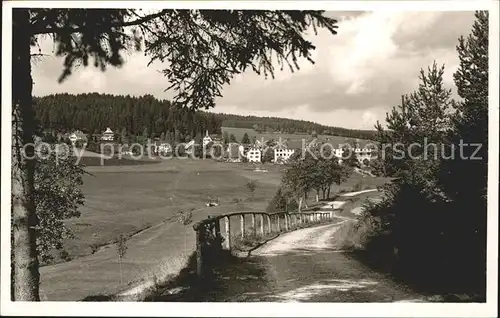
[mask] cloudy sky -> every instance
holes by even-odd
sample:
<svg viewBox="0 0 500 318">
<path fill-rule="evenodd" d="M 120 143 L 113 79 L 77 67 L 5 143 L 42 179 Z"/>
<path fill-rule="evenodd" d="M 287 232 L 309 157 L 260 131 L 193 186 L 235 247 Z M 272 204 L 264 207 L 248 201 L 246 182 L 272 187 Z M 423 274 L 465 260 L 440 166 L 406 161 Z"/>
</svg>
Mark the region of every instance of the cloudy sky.
<svg viewBox="0 0 500 318">
<path fill-rule="evenodd" d="M 278 73 L 274 80 L 261 77 L 249 72 L 237 77 L 230 85 L 224 88 L 223 95 L 213 111 L 249 115 L 284 117 L 314 121 L 322 124 L 350 128 L 371 129 L 377 120 L 384 120 L 386 112 L 400 101 L 401 94 L 412 92 L 418 84 L 419 69 L 430 65 L 435 61 L 446 66 L 445 83 L 449 88 L 453 88 L 452 75 L 458 63 L 455 47 L 459 36 L 468 34 L 474 19 L 473 12 L 378 12 L 327 12 L 328 16 L 338 19 L 338 35 L 333 35 L 321 29 L 317 36 L 307 35 L 318 49 L 312 54 L 316 64 L 312 65 L 306 61 L 301 62 L 301 71 L 292 74 L 287 70 Z M 126 65 L 120 69 L 110 69 L 104 73 L 92 67 L 80 69 L 62 84 L 56 83 L 62 69 L 62 60 L 48 56 L 33 67 L 34 94 L 38 96 L 61 92 L 77 93 L 92 92 L 139 95 L 151 94 L 159 98 L 169 98 L 173 93 L 164 91 L 168 84 L 165 78 L 158 71 L 161 65 L 146 68 L 148 60 L 142 53 L 128 55 Z M 50 44 L 44 43 L 42 50 L 50 55 Z"/>
</svg>

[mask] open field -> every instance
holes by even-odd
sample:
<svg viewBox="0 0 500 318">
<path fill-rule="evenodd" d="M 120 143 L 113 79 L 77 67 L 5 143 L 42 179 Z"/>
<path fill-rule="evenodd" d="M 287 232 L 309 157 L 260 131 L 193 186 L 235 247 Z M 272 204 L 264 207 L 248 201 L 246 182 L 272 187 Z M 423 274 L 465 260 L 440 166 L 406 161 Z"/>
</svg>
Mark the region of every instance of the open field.
<svg viewBox="0 0 500 318">
<path fill-rule="evenodd" d="M 248 210 L 263 211 L 279 185 L 282 166 L 269 165 L 267 173 L 252 172 L 253 165 L 219 163 L 208 160 L 191 160 L 174 159 L 155 164 L 144 165 L 104 166 L 94 166 L 85 168 L 92 175 L 85 175 L 83 189 L 87 201 L 81 209 L 82 214 L 80 218 L 68 221 L 68 225 L 73 229 L 77 237 L 66 242 L 65 247 L 73 261 L 42 267 L 42 298 L 50 300 L 77 300 L 96 293 L 113 293 L 125 288 L 128 284 L 144 278 L 151 278 L 150 272 L 154 267 L 163 266 L 161 271 L 174 272 L 182 268 L 185 255 L 190 253 L 194 247 L 194 232 L 191 224 L 185 227 L 177 223 L 165 221 L 180 209 L 188 210 L 197 209 L 192 213 L 194 222 L 212 215 Z M 113 241 L 121 234 L 128 235 L 138 233 L 129 238 L 127 254 L 123 261 L 123 270 L 124 284 L 120 285 L 119 265 L 115 245 L 104 245 Z M 244 184 L 251 179 L 256 180 L 258 185 L 253 200 L 249 200 L 250 195 Z M 208 208 L 204 205 L 210 197 L 220 199 L 220 206 Z M 102 246 L 92 255 L 92 247 Z"/>
<path fill-rule="evenodd" d="M 82 157 L 78 163 L 87 166 L 119 166 L 130 165 L 134 166 L 148 164 L 152 164 L 157 163 L 160 161 L 152 160 L 132 160 L 123 158 L 121 159 L 114 157 L 109 159 L 103 158 L 103 159 L 96 157 Z"/>
<path fill-rule="evenodd" d="M 310 139 L 312 135 L 306 134 L 292 134 L 270 133 L 259 133 L 252 129 L 239 128 L 227 127 L 222 127 L 221 129 L 223 133 L 227 131 L 228 134 L 234 134 L 237 142 L 241 142 L 241 140 L 244 134 L 247 133 L 251 141 L 254 136 L 260 141 L 262 137 L 265 140 L 272 140 L 270 139 L 278 140 L 281 136 L 282 140 L 290 139 L 289 144 L 295 148 L 301 146 L 302 139 Z M 335 146 L 339 144 L 344 143 L 349 139 L 354 139 L 339 136 L 319 135 L 318 134 L 318 138 L 323 140 L 329 138 L 328 142 Z M 359 139 L 360 147 L 371 141 Z"/>
<path fill-rule="evenodd" d="M 358 173 L 353 173 L 348 180 L 347 180 L 339 186 L 333 184 L 331 192 L 334 195 L 339 192 L 352 191 L 357 191 L 369 189 L 375 189 L 380 186 L 392 180 L 391 178 L 378 177 L 374 177 L 362 175 Z M 365 196 L 364 194 L 356 195 L 356 198 L 360 198 Z"/>
<path fill-rule="evenodd" d="M 264 165 L 268 172 L 254 172 L 254 164 L 216 162 L 211 160 L 171 159 L 154 164 L 87 166 L 83 189 L 86 199 L 85 205 L 81 209 L 81 218 L 68 220 L 67 224 L 74 232 L 77 238 L 65 241 L 65 249 L 72 261 L 42 267 L 41 295 L 43 300 L 79 300 L 90 295 L 116 293 L 144 280 L 150 280 L 154 276 L 160 278 L 177 273 L 184 266 L 187 256 L 194 250 L 195 234 L 191 224 L 186 226 L 168 220 L 181 209 L 187 211 L 193 209 L 193 223 L 212 215 L 216 215 L 240 211 L 263 211 L 279 186 L 284 166 L 268 164 Z M 124 283 L 120 283 L 120 267 L 114 242 L 121 234 L 129 237 L 127 244 L 128 249 L 122 263 Z M 372 187 L 386 181 L 354 174 L 341 188 L 348 189 L 361 180 L 367 186 Z M 256 180 L 257 186 L 253 199 L 245 185 L 250 180 Z M 219 198 L 219 207 L 205 207 L 206 202 Z M 333 188 L 332 194 L 341 189 Z M 311 203 L 314 196 L 309 197 Z"/>
</svg>

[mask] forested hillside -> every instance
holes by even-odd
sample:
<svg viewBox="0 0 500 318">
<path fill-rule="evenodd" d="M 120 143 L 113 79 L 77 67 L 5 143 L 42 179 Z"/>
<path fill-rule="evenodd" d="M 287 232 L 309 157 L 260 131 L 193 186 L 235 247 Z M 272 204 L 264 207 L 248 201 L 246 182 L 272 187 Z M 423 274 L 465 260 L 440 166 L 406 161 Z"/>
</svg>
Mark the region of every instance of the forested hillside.
<svg viewBox="0 0 500 318">
<path fill-rule="evenodd" d="M 93 93 L 80 94 L 76 95 L 66 93 L 34 98 L 36 117 L 44 129 L 54 129 L 61 132 L 69 132 L 78 129 L 90 134 L 99 134 L 108 127 L 117 133 L 124 131 L 129 135 L 158 136 L 162 133 L 178 140 L 185 140 L 204 133 L 208 130 L 212 134 L 221 134 L 221 126 L 228 127 L 253 129 L 258 132 L 278 132 L 291 134 L 295 133 L 333 135 L 351 138 L 372 139 L 375 131 L 357 130 L 335 127 L 330 127 L 307 121 L 270 117 L 243 116 L 230 114 L 218 114 L 210 112 L 198 111 L 194 112 L 177 107 L 167 100 L 159 100 L 151 95 L 146 95 L 138 97 L 126 95 L 116 95 Z"/>
<path fill-rule="evenodd" d="M 92 93 L 75 95 L 69 94 L 57 94 L 34 98 L 36 117 L 44 128 L 67 132 L 79 129 L 87 133 L 100 133 L 109 127 L 117 133 L 124 130 L 131 135 L 146 135 L 150 137 L 163 133 L 172 135 L 177 140 L 184 140 L 205 132 L 207 130 L 211 133 L 220 133 L 221 121 L 215 114 L 204 112 L 194 112 L 174 106 L 170 101 L 157 99 L 151 95 L 137 97 L 131 96 Z"/>
<path fill-rule="evenodd" d="M 317 134 L 341 136 L 350 138 L 371 139 L 375 136 L 375 130 L 359 130 L 336 127 L 327 126 L 308 121 L 271 117 L 244 116 L 229 114 L 220 114 L 218 115 L 223 121 L 223 126 L 228 127 L 254 129 L 258 131 L 267 132 L 279 131 L 279 132 L 292 134 L 295 133 L 302 133 L 311 134 L 315 131 Z"/>
</svg>

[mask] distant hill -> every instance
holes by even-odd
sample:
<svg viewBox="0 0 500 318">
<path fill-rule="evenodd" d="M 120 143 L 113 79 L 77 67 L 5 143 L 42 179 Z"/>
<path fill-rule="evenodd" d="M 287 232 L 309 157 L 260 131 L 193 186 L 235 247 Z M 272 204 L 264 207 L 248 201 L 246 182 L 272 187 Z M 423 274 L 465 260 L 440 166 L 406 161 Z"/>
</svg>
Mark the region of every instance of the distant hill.
<svg viewBox="0 0 500 318">
<path fill-rule="evenodd" d="M 193 112 L 187 109 L 177 107 L 168 100 L 160 100 L 151 95 L 137 96 L 90 93 L 76 94 L 55 94 L 34 98 L 34 107 L 36 119 L 43 129 L 64 132 L 72 132 L 76 130 L 80 130 L 87 134 L 100 134 L 108 127 L 118 135 L 143 136 L 149 138 L 163 136 L 166 140 L 181 141 L 188 140 L 197 136 L 203 136 L 207 130 L 210 133 L 220 133 L 221 122 L 217 120 L 216 115 L 208 112 Z"/>
<path fill-rule="evenodd" d="M 273 117 L 246 116 L 200 111 L 193 112 L 186 109 L 179 108 L 167 100 L 160 100 L 151 95 L 137 96 L 90 93 L 73 95 L 75 94 L 55 94 L 34 98 L 34 107 L 36 119 L 42 128 L 64 132 L 71 132 L 75 130 L 81 130 L 87 134 L 99 134 L 109 126 L 118 135 L 157 137 L 163 136 L 165 140 L 184 141 L 197 137 L 201 138 L 207 130 L 210 134 L 221 134 L 221 127 L 244 129 L 249 131 L 253 134 L 282 134 L 295 135 L 299 134 L 336 136 L 354 139 L 373 139 L 375 131 L 351 129 L 327 126 L 308 121 Z"/>
<path fill-rule="evenodd" d="M 237 142 L 241 142 L 245 133 L 247 134 L 250 140 L 254 139 L 267 141 L 272 140 L 277 141 L 281 139 L 289 148 L 297 149 L 301 149 L 303 144 L 307 146 L 312 139 L 312 136 L 308 134 L 297 134 L 279 133 L 275 132 L 271 133 L 262 132 L 258 132 L 252 129 L 243 128 L 225 127 L 223 126 L 221 129 L 223 133 L 231 134 L 234 135 Z M 368 139 L 356 138 L 334 135 L 328 135 L 318 134 L 317 139 L 330 144 L 335 147 L 337 147 L 342 144 L 348 143 L 354 146 L 356 144 L 360 147 L 364 147 L 368 144 L 376 144 Z"/>
<path fill-rule="evenodd" d="M 311 134 L 315 133 L 319 135 L 341 136 L 342 137 L 364 139 L 373 139 L 375 134 L 375 130 L 364 130 L 350 129 L 323 125 L 308 121 L 283 118 L 270 117 L 245 116 L 230 114 L 217 114 L 217 118 L 222 122 L 222 127 L 234 128 L 251 129 L 258 133 L 276 133 L 278 132 L 284 134 Z"/>
</svg>

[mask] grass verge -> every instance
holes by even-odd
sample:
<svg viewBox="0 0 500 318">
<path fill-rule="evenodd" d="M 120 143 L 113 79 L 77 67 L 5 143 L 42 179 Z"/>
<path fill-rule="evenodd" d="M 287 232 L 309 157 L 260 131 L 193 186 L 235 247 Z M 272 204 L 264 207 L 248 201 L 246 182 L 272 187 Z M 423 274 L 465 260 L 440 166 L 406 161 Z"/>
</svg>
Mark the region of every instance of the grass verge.
<svg viewBox="0 0 500 318">
<path fill-rule="evenodd" d="M 147 302 L 199 302 L 205 300 L 207 295 L 214 292 L 213 282 L 215 282 L 221 268 L 226 267 L 234 262 L 239 258 L 228 251 L 224 250 L 211 260 L 210 259 L 212 271 L 208 273 L 202 280 L 196 275 L 196 254 L 194 253 L 190 256 L 184 268 L 180 270 L 179 274 L 163 283 L 159 283 L 144 292 L 142 301 Z"/>
</svg>

